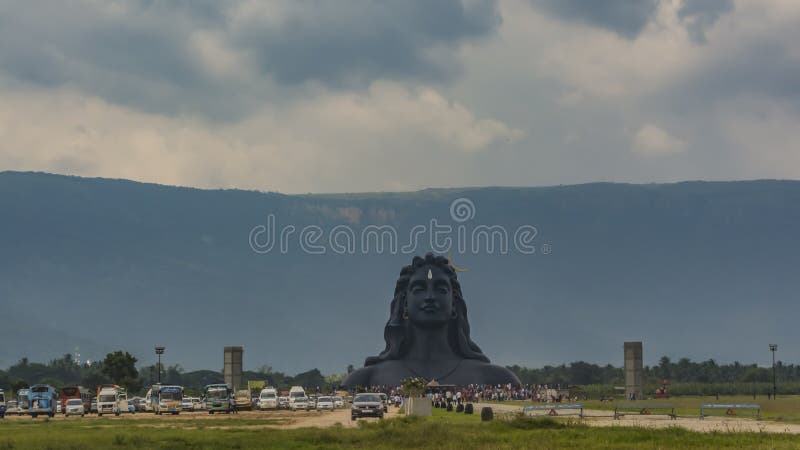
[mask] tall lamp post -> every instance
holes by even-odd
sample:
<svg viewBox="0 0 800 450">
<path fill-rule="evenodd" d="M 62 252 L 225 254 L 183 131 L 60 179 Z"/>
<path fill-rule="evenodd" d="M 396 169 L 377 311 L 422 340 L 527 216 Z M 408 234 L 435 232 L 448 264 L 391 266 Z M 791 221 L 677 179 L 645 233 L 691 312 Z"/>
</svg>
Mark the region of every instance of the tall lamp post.
<svg viewBox="0 0 800 450">
<path fill-rule="evenodd" d="M 156 346 L 155 348 L 155 352 L 158 356 L 158 362 L 157 373 L 158 371 L 157 379 L 157 383 L 160 384 L 161 382 L 161 355 L 164 354 L 165 348 L 164 346 Z"/>
<path fill-rule="evenodd" d="M 772 360 L 773 382 L 773 391 L 772 395 L 773 399 L 775 399 L 776 393 L 776 374 L 775 357 L 775 353 L 777 350 L 777 344 L 769 344 L 769 348 L 772 353 Z"/>
</svg>

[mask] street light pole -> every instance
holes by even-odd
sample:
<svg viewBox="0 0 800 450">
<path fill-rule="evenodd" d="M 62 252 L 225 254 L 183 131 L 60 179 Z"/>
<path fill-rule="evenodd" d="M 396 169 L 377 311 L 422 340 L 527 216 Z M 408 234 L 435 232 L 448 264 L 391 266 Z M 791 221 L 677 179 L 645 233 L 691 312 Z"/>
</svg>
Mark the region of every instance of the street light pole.
<svg viewBox="0 0 800 450">
<path fill-rule="evenodd" d="M 157 383 L 160 384 L 161 382 L 161 355 L 164 354 L 165 348 L 164 346 L 156 346 L 155 349 L 155 353 L 157 354 L 158 358 L 158 364 L 157 369 L 158 373 L 157 378 Z"/>
<path fill-rule="evenodd" d="M 772 353 L 772 360 L 773 382 L 773 389 L 772 398 L 775 399 L 776 397 L 776 372 L 775 357 L 775 353 L 777 350 L 777 344 L 769 344 L 769 348 Z"/>
</svg>

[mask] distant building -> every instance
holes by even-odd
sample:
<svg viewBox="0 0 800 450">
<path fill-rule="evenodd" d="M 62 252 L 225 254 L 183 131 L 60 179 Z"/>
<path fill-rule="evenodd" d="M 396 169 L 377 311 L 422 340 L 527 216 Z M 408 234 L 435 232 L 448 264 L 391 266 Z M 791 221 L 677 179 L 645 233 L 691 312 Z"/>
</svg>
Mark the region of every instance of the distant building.
<svg viewBox="0 0 800 450">
<path fill-rule="evenodd" d="M 625 398 L 628 400 L 638 400 L 643 399 L 643 349 L 642 342 L 624 342 L 624 363 L 625 385 Z"/>
<path fill-rule="evenodd" d="M 226 384 L 230 385 L 234 391 L 244 388 L 243 379 L 243 347 L 239 346 L 229 346 L 224 348 L 224 371 L 223 375 Z"/>
</svg>

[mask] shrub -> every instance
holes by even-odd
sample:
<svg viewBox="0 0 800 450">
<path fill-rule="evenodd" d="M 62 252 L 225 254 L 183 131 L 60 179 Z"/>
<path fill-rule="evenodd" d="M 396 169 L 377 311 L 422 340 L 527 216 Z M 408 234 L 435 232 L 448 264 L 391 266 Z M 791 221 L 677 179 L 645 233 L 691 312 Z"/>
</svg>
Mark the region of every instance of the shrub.
<svg viewBox="0 0 800 450">
<path fill-rule="evenodd" d="M 474 410 L 473 405 L 472 403 L 467 403 L 464 408 L 464 413 L 467 414 L 473 414 Z"/>
<path fill-rule="evenodd" d="M 481 420 L 484 421 L 489 421 L 493 420 L 494 416 L 493 411 L 491 407 L 483 407 L 481 411 Z"/>
</svg>

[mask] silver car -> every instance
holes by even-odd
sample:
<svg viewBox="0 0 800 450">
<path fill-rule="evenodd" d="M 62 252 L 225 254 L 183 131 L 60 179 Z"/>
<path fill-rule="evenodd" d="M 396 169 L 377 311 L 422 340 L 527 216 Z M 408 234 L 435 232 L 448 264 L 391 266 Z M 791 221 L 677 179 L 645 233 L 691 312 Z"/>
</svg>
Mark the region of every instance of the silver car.
<svg viewBox="0 0 800 450">
<path fill-rule="evenodd" d="M 80 415 L 82 418 L 85 414 L 85 410 L 83 400 L 79 399 L 68 399 L 65 406 L 66 407 L 65 416 L 75 415 Z"/>
<path fill-rule="evenodd" d="M 334 410 L 334 401 L 332 397 L 323 396 L 318 398 L 316 404 L 316 408 L 318 411 L 327 410 Z"/>
<path fill-rule="evenodd" d="M 379 394 L 377 393 L 360 393 L 354 397 L 351 409 L 351 420 L 356 420 L 362 417 L 377 417 L 382 419 L 384 415 L 383 403 Z"/>
<path fill-rule="evenodd" d="M 7 415 L 14 414 L 19 414 L 19 410 L 18 403 L 19 402 L 11 400 L 7 402 L 7 406 L 6 413 Z"/>
<path fill-rule="evenodd" d="M 306 397 L 295 397 L 290 404 L 290 408 L 292 411 L 303 410 L 308 410 L 309 399 Z"/>
</svg>

